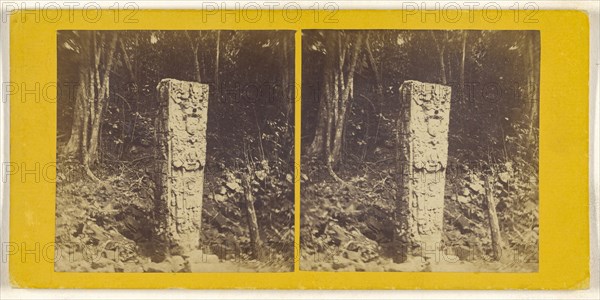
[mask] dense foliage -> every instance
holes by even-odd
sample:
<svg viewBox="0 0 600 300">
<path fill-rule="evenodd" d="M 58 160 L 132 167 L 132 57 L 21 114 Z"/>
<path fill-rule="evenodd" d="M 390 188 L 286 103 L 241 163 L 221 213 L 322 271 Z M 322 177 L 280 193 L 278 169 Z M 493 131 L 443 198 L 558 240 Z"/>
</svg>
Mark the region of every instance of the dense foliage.
<svg viewBox="0 0 600 300">
<path fill-rule="evenodd" d="M 87 246 L 97 246 L 109 241 L 124 240 L 131 244 L 136 261 L 143 262 L 146 258 L 159 263 L 164 259 L 164 249 L 152 229 L 156 224 L 154 196 L 155 121 L 158 104 L 155 88 L 160 80 L 168 78 L 206 83 L 210 85 L 202 229 L 204 250 L 217 255 L 221 259 L 243 261 L 255 256 L 250 244 L 244 207 L 242 179 L 247 178 L 250 183 L 266 259 L 267 269 L 291 269 L 293 253 L 293 114 L 294 34 L 290 31 L 86 31 L 58 31 L 58 81 L 61 86 L 71 87 L 71 93 L 61 93 L 58 98 L 58 127 L 57 242 L 76 252 Z M 96 96 L 95 105 L 101 102 L 104 107 L 100 114 L 99 137 L 87 144 L 98 143 L 98 160 L 89 160 L 89 146 L 71 143 L 81 114 L 77 105 L 85 98 L 79 90 L 82 70 L 90 63 L 86 54 L 90 52 L 102 58 L 97 67 L 98 73 L 108 75 L 107 97 Z M 65 212 L 65 206 L 73 207 L 74 213 Z M 106 68 L 110 60 L 112 69 Z"/>
<path fill-rule="evenodd" d="M 538 242 L 538 184 L 539 32 L 529 31 L 313 31 L 303 32 L 302 174 L 308 178 L 302 186 L 302 215 L 301 238 L 304 269 L 331 269 L 331 255 L 341 262 L 358 253 L 363 255 L 353 267 L 377 269 L 389 260 L 388 247 L 393 234 L 391 219 L 397 187 L 395 164 L 396 134 L 400 105 L 399 87 L 406 80 L 446 84 L 452 87 L 449 139 L 449 155 L 447 168 L 444 240 L 449 254 L 465 260 L 491 261 L 491 245 L 485 186 L 486 180 L 491 180 L 506 257 L 516 253 L 520 262 L 537 262 Z M 351 51 L 361 41 L 345 122 L 334 125 L 343 127 L 341 157 L 332 160 L 313 147 L 318 137 L 323 103 L 331 103 L 331 96 L 323 92 L 323 80 L 329 60 L 337 60 Z M 352 71 L 348 55 L 337 64 L 343 75 Z M 338 264 L 332 268 L 343 270 L 352 264 Z M 332 170 L 327 170 L 327 159 L 341 163 L 331 165 Z"/>
</svg>

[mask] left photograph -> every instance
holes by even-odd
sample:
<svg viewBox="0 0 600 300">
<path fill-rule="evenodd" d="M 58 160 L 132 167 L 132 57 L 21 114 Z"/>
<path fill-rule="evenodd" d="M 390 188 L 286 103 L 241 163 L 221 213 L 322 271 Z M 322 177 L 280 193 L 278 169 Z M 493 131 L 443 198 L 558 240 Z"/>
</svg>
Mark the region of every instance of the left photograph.
<svg viewBox="0 0 600 300">
<path fill-rule="evenodd" d="M 81 31 L 66 30 L 57 32 L 57 94 L 55 272 L 291 272 L 294 265 L 294 38 L 295 31 L 243 31 L 221 30 L 186 31 Z"/>
</svg>

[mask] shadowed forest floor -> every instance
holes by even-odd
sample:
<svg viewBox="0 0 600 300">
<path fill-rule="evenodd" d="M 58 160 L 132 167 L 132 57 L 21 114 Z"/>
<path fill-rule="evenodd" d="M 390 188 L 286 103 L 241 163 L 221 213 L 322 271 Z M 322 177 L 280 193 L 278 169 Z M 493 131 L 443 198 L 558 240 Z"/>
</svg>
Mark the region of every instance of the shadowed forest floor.
<svg viewBox="0 0 600 300">
<path fill-rule="evenodd" d="M 62 257 L 55 265 L 56 271 L 103 272 L 202 272 L 211 271 L 236 272 L 293 271 L 294 216 L 293 181 L 294 176 L 293 145 L 294 89 L 286 89 L 294 79 L 294 31 L 190 30 L 133 30 L 129 31 L 59 30 L 57 34 L 57 84 L 63 92 L 57 94 L 57 117 L 56 243 Z M 208 84 L 208 106 L 206 118 L 199 119 L 195 108 L 184 113 L 193 118 L 185 130 L 196 132 L 205 121 L 206 159 L 198 157 L 204 172 L 200 249 L 187 257 L 166 255 L 167 215 L 157 211 L 165 205 L 155 202 L 156 158 L 166 154 L 158 142 L 166 102 L 156 90 L 157 85 L 165 78 Z M 246 93 L 246 87 L 260 87 L 256 93 Z M 197 215 L 192 223 L 200 223 Z M 202 142 L 195 145 L 203 149 Z"/>
<path fill-rule="evenodd" d="M 340 271 L 469 271 L 492 272 L 535 272 L 538 266 L 539 224 L 538 166 L 539 134 L 539 31 L 489 31 L 467 30 L 436 31 L 388 30 L 304 30 L 303 34 L 302 105 L 301 270 Z M 398 186 L 396 170 L 422 161 L 410 161 L 427 148 L 427 162 L 439 162 L 445 174 L 442 244 L 443 258 L 424 265 L 422 257 L 411 257 L 403 264 L 392 264 L 394 231 L 393 217 Z M 450 89 L 448 94 L 437 94 L 423 105 L 426 98 L 413 98 L 407 83 L 416 81 L 426 84 L 440 84 Z M 427 231 L 434 211 L 421 211 L 428 204 L 402 208 L 419 211 L 421 229 Z M 438 141 L 422 147 L 413 142 L 420 132 L 426 140 L 435 136 Z M 427 135 L 417 115 L 427 116 Z M 438 196 L 442 188 L 430 186 L 430 191 Z M 492 92 L 488 89 L 490 83 L 499 89 Z M 404 160 L 398 167 L 396 156 Z M 329 174 L 328 163 L 335 174 Z M 409 155 L 397 155 L 397 150 Z M 413 183 L 421 181 L 413 177 Z"/>
<path fill-rule="evenodd" d="M 487 226 L 481 208 L 476 206 L 474 200 L 468 205 L 464 205 L 455 199 L 465 196 L 453 194 L 459 185 L 470 187 L 464 176 L 447 175 L 446 187 L 443 242 L 445 246 L 444 252 L 427 264 L 422 257 L 410 257 L 405 263 L 397 264 L 392 261 L 392 246 L 393 230 L 392 217 L 395 195 L 395 164 L 393 159 L 374 163 L 352 161 L 345 165 L 352 166 L 337 173 L 348 185 L 344 185 L 334 180 L 320 163 L 304 158 L 302 163 L 309 162 L 303 169 L 301 239 L 301 270 L 352 272 L 356 271 L 377 272 L 387 271 L 406 272 L 432 271 L 437 272 L 537 272 L 537 251 L 533 254 L 530 249 L 518 250 L 505 247 L 500 261 L 494 261 L 491 256 L 491 243 Z M 506 239 L 511 240 L 510 234 L 505 234 Z M 480 198 L 479 194 L 472 198 Z M 468 209 L 476 210 L 468 213 Z"/>
<path fill-rule="evenodd" d="M 81 170 L 76 164 L 60 164 L 58 167 L 57 182 L 56 241 L 60 256 L 55 265 L 55 271 L 76 272 L 277 272 L 292 270 L 291 260 L 274 251 L 267 259 L 260 261 L 252 259 L 247 255 L 248 239 L 238 239 L 235 234 L 244 235 L 243 222 L 239 221 L 237 225 L 226 226 L 225 222 L 231 222 L 227 214 L 215 219 L 214 214 L 221 214 L 213 196 L 207 196 L 208 192 L 214 190 L 218 180 L 206 178 L 202 237 L 204 246 L 189 257 L 175 256 L 169 257 L 165 256 L 166 249 L 164 243 L 154 236 L 152 227 L 156 223 L 152 213 L 153 205 L 153 183 L 147 173 L 148 163 L 140 160 L 137 165 L 121 166 L 122 171 L 119 176 L 99 175 L 106 180 L 102 183 L 97 183 L 80 174 Z"/>
</svg>

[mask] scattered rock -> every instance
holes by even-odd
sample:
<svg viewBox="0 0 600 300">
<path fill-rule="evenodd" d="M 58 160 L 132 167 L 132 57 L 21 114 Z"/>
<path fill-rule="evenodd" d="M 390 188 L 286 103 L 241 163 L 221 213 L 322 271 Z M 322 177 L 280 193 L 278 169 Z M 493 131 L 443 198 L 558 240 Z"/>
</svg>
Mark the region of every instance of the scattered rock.
<svg viewBox="0 0 600 300">
<path fill-rule="evenodd" d="M 360 272 L 365 272 L 367 269 L 365 264 L 361 262 L 357 262 L 359 263 L 354 264 L 355 271 Z"/>
<path fill-rule="evenodd" d="M 157 272 L 161 273 L 165 273 L 172 272 L 171 266 L 168 262 L 156 263 L 152 262 L 145 266 L 145 272 L 157 273 Z"/>
<path fill-rule="evenodd" d="M 383 269 L 387 272 L 403 272 L 404 270 L 402 265 L 400 264 L 391 264 L 387 266 Z"/>
<path fill-rule="evenodd" d="M 384 267 L 385 271 L 392 272 L 420 272 L 424 270 L 426 264 L 421 257 L 409 257 L 406 262 L 397 264 L 398 263 L 390 263 Z"/>
<path fill-rule="evenodd" d="M 348 259 L 338 255 L 339 256 L 334 256 L 332 264 L 332 268 L 335 270 L 339 270 L 347 267 L 351 265 L 352 263 L 352 261 Z"/>
<path fill-rule="evenodd" d="M 103 257 L 116 261 L 119 259 L 119 253 L 115 250 L 109 250 L 105 249 L 103 253 Z"/>
<path fill-rule="evenodd" d="M 327 262 L 321 262 L 316 266 L 318 266 L 317 269 L 323 271 L 329 271 L 333 269 L 332 264 Z"/>
<path fill-rule="evenodd" d="M 83 260 L 76 263 L 75 264 L 75 272 L 90 272 L 92 268 L 90 263 L 84 260 Z"/>
<path fill-rule="evenodd" d="M 327 233 L 331 239 L 334 245 L 339 246 L 341 245 L 343 241 L 347 241 L 349 238 L 346 230 L 339 225 L 333 222 L 329 222 L 327 229 Z"/>
<path fill-rule="evenodd" d="M 362 262 L 362 258 L 360 253 L 359 252 L 351 251 L 345 251 L 344 253 L 344 257 L 355 262 Z"/>
<path fill-rule="evenodd" d="M 186 267 L 186 263 L 184 258 L 181 256 L 174 256 L 167 258 L 167 260 L 166 261 L 171 264 L 171 269 L 175 272 L 180 272 L 184 271 Z"/>
<path fill-rule="evenodd" d="M 221 187 L 218 193 L 221 195 L 225 195 L 227 192 L 226 188 L 225 187 Z"/>
<path fill-rule="evenodd" d="M 507 172 L 503 172 L 499 174 L 499 178 L 501 182 L 506 183 L 508 183 L 510 179 L 510 174 Z"/>
<path fill-rule="evenodd" d="M 464 216 L 462 215 L 457 218 L 456 217 L 455 224 L 456 226 L 462 234 L 466 233 L 471 231 L 471 226 L 470 221 Z"/>
<path fill-rule="evenodd" d="M 370 263 L 365 265 L 365 271 L 368 272 L 383 272 L 385 271 L 383 266 L 375 264 L 376 263 Z"/>
<path fill-rule="evenodd" d="M 241 189 L 240 185 L 236 182 L 228 182 L 227 184 L 226 182 L 226 187 L 233 191 L 237 191 L 241 190 Z"/>
<path fill-rule="evenodd" d="M 458 256 L 449 254 L 446 254 L 442 256 L 445 263 L 450 263 L 450 264 L 459 262 L 460 260 L 460 258 Z"/>
<path fill-rule="evenodd" d="M 483 185 L 479 182 L 472 182 L 468 185 L 470 189 L 480 194 L 484 194 L 484 190 L 485 192 Z"/>
<path fill-rule="evenodd" d="M 123 272 L 128 273 L 142 273 L 144 272 L 144 268 L 140 265 L 135 263 L 128 262 L 123 264 Z"/>
<path fill-rule="evenodd" d="M 114 265 L 109 265 L 103 268 L 93 270 L 93 272 L 108 273 L 115 273 L 116 271 Z"/>
<path fill-rule="evenodd" d="M 190 264 L 209 263 L 219 263 L 220 259 L 216 255 L 210 254 L 206 254 L 201 250 L 194 250 L 187 254 L 187 260 Z"/>
<path fill-rule="evenodd" d="M 351 265 L 340 269 L 337 269 L 338 272 L 356 272 L 355 266 Z"/>
<path fill-rule="evenodd" d="M 108 266 L 114 266 L 115 262 L 111 260 L 106 258 L 100 257 L 101 258 L 97 258 L 91 261 L 91 267 L 94 269 L 100 269 L 104 268 Z"/>
<path fill-rule="evenodd" d="M 457 198 L 458 201 L 464 204 L 466 204 L 470 202 L 471 201 L 471 197 L 459 195 Z"/>
<path fill-rule="evenodd" d="M 227 198 L 223 195 L 221 194 L 217 194 L 214 196 L 214 200 L 218 202 L 224 202 L 226 199 Z"/>
<path fill-rule="evenodd" d="M 114 265 L 114 268 L 115 272 L 124 272 L 125 269 L 124 266 L 123 262 L 119 261 Z"/>
<path fill-rule="evenodd" d="M 303 181 L 307 181 L 308 180 L 308 176 L 306 174 L 302 174 L 301 177 L 301 178 Z"/>
<path fill-rule="evenodd" d="M 473 259 L 472 251 L 471 250 L 468 246 L 458 246 L 454 248 L 454 254 L 462 261 L 468 261 Z"/>
<path fill-rule="evenodd" d="M 262 181 L 263 180 L 267 177 L 267 173 L 263 170 L 257 170 L 259 171 L 255 171 L 255 174 L 258 179 Z"/>
<path fill-rule="evenodd" d="M 462 193 L 460 193 L 464 196 L 469 196 L 470 194 L 470 190 L 467 188 L 463 188 Z"/>
<path fill-rule="evenodd" d="M 354 241 L 351 241 L 346 247 L 347 250 L 350 251 L 356 252 L 359 251 L 359 244 Z"/>
</svg>

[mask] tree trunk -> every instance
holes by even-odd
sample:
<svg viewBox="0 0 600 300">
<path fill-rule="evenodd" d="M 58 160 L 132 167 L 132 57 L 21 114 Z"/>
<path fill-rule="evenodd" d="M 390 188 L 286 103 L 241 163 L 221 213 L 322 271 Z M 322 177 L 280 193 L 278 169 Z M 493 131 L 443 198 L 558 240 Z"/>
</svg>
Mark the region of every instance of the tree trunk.
<svg viewBox="0 0 600 300">
<path fill-rule="evenodd" d="M 99 179 L 90 171 L 90 165 L 96 162 L 98 158 L 98 148 L 100 136 L 100 128 L 102 121 L 104 104 L 107 100 L 109 84 L 109 78 L 114 59 L 114 53 L 117 41 L 117 34 L 114 34 L 112 39 L 109 44 L 108 54 L 102 61 L 103 50 L 103 41 L 104 34 L 100 32 L 100 43 L 97 42 L 97 36 L 95 32 L 81 32 L 81 53 L 79 69 L 79 83 L 75 109 L 74 112 L 70 139 L 66 147 L 65 152 L 70 155 L 74 155 L 80 159 L 88 176 L 95 180 Z M 103 60 L 106 65 L 104 69 L 103 77 L 100 79 L 100 74 L 99 65 Z"/>
<path fill-rule="evenodd" d="M 78 64 L 79 70 L 79 79 L 73 114 L 73 119 L 70 138 L 65 148 L 65 153 L 78 159 L 83 163 L 84 153 L 87 148 L 82 147 L 84 137 L 84 133 L 86 133 L 87 126 L 85 118 L 85 114 L 88 109 L 87 105 L 89 100 L 88 89 L 90 87 L 89 76 L 89 67 L 92 62 L 90 53 L 91 49 L 91 43 L 90 39 L 91 35 L 89 32 L 81 32 L 80 34 L 81 50 Z"/>
<path fill-rule="evenodd" d="M 84 117 L 84 103 L 86 95 L 83 87 L 81 86 L 84 80 L 80 74 L 80 82 L 78 87 L 75 101 L 75 105 L 73 113 L 73 119 L 71 127 L 71 132 L 69 140 L 64 150 L 66 155 L 78 158 L 82 158 L 81 157 L 82 129 L 84 124 L 83 115 Z"/>
<path fill-rule="evenodd" d="M 371 46 L 369 40 L 369 36 L 368 33 L 366 39 L 365 43 L 365 47 L 367 51 L 367 55 L 369 64 L 370 65 L 376 80 L 376 94 L 378 98 L 377 100 L 379 104 L 380 103 L 381 103 L 383 96 L 383 82 L 381 74 L 379 68 L 372 52 Z"/>
<path fill-rule="evenodd" d="M 309 155 L 316 157 L 324 157 L 326 160 L 329 159 L 329 152 L 327 148 L 329 144 L 328 140 L 331 137 L 329 133 L 330 129 L 330 121 L 331 106 L 329 102 L 332 101 L 332 90 L 335 85 L 332 81 L 332 77 L 331 72 L 334 66 L 332 57 L 329 55 L 325 57 L 325 64 L 323 70 L 321 81 L 323 85 L 319 95 L 319 105 L 317 117 L 318 121 L 313 140 L 307 151 Z M 331 44 L 336 44 L 330 42 L 327 46 L 332 49 Z"/>
<path fill-rule="evenodd" d="M 335 116 L 334 109 L 334 103 L 337 98 L 337 82 L 335 76 L 326 71 L 329 75 L 326 82 L 327 92 L 326 99 L 324 99 L 326 102 L 326 129 L 324 139 L 325 137 L 325 157 L 327 161 L 327 165 L 331 166 L 330 162 L 332 159 L 331 146 L 332 136 L 331 132 L 334 127 L 334 120 Z"/>
<path fill-rule="evenodd" d="M 98 161 L 98 148 L 100 137 L 100 127 L 102 122 L 104 107 L 104 105 L 108 98 L 109 82 L 111 72 L 114 59 L 114 54 L 118 38 L 118 34 L 114 34 L 110 42 L 108 51 L 104 61 L 106 65 L 100 84 L 99 90 L 95 96 L 96 102 L 96 107 L 92 115 L 91 131 L 88 152 L 88 156 L 89 160 L 88 163 L 93 164 Z"/>
<path fill-rule="evenodd" d="M 323 81 L 325 86 L 321 91 L 319 98 L 319 105 L 317 119 L 318 121 L 314 137 L 307 151 L 309 155 L 314 156 L 320 156 L 324 153 L 325 139 L 326 128 L 327 126 L 328 114 L 327 110 L 328 92 L 329 86 L 326 74 Z"/>
<path fill-rule="evenodd" d="M 195 46 L 192 48 L 193 56 L 193 61 L 194 65 L 195 77 L 194 77 L 196 82 L 201 82 L 202 75 L 201 77 L 201 75 L 200 64 L 198 56 L 198 48 L 199 47 Z"/>
<path fill-rule="evenodd" d="M 246 212 L 247 221 L 253 253 L 252 254 L 253 259 L 261 260 L 263 257 L 263 250 L 262 252 L 263 245 L 260 236 L 259 228 L 255 209 L 254 204 L 254 198 L 252 193 L 252 189 L 250 181 L 250 175 L 243 174 L 242 179 L 244 193 L 244 197 Z"/>
<path fill-rule="evenodd" d="M 134 93 L 134 103 L 135 107 L 133 108 L 126 101 L 122 101 L 128 106 L 130 111 L 138 111 L 138 107 L 140 99 L 140 85 L 138 79 L 138 69 L 137 59 L 135 66 L 134 66 L 126 48 L 126 45 L 124 40 L 120 38 L 119 41 L 120 47 L 123 57 L 123 59 L 135 88 Z M 122 140 L 125 142 L 121 145 L 118 157 L 120 160 L 124 150 L 134 139 L 137 121 L 137 118 L 134 118 L 131 127 L 131 131 L 126 134 L 125 127 L 123 127 L 122 136 Z M 125 123 L 125 112 L 126 114 L 125 106 L 123 106 L 123 120 Z M 135 35 L 136 46 L 137 46 L 138 34 Z M 137 52 L 134 57 L 138 57 Z M 126 138 L 129 136 L 129 139 Z"/>
<path fill-rule="evenodd" d="M 128 72 L 129 70 L 130 78 L 135 82 L 133 83 L 137 84 L 137 80 L 135 72 L 127 51 L 125 46 L 125 42 L 121 39 L 119 39 L 120 48 L 123 55 L 123 59 L 127 68 Z"/>
<path fill-rule="evenodd" d="M 200 36 L 196 39 L 191 36 L 189 32 L 190 31 L 185 31 L 185 34 L 188 40 L 190 48 L 191 48 L 193 56 L 194 70 L 194 78 L 196 82 L 202 82 L 202 78 L 201 65 L 199 55 L 199 48 Z"/>
<path fill-rule="evenodd" d="M 440 69 L 439 73 L 440 75 L 440 82 L 445 85 L 447 82 L 446 66 L 445 59 L 445 43 L 440 43 L 435 35 L 434 31 L 430 31 L 434 44 L 438 52 L 438 62 Z"/>
<path fill-rule="evenodd" d="M 490 175 L 486 180 L 486 188 L 487 210 L 489 222 L 491 238 L 492 246 L 492 254 L 493 258 L 497 261 L 501 259 L 502 253 L 502 241 L 496 209 L 496 203 L 494 199 L 493 190 L 493 180 Z"/>
<path fill-rule="evenodd" d="M 534 40 L 535 34 L 528 34 L 528 46 L 527 44 L 528 51 L 528 63 L 529 67 L 528 78 L 528 93 L 527 97 L 530 105 L 530 110 L 529 114 L 530 122 L 529 127 L 530 127 L 528 139 L 530 141 L 530 145 L 533 145 L 535 141 L 534 130 L 535 130 L 538 117 L 538 95 L 537 80 L 536 76 L 537 72 L 536 64 L 534 56 Z M 530 147 L 531 150 L 535 147 Z"/>
<path fill-rule="evenodd" d="M 463 31 L 462 50 L 462 54 L 460 66 L 460 94 L 461 98 L 464 98 L 465 92 L 464 93 L 465 83 L 465 71 L 466 51 L 466 45 L 468 33 L 468 31 Z"/>
<path fill-rule="evenodd" d="M 325 160 L 330 173 L 336 180 L 341 181 L 341 179 L 333 172 L 333 168 L 338 166 L 341 160 L 344 130 L 347 112 L 350 106 L 353 83 L 356 68 L 360 54 L 363 37 L 361 33 L 348 34 L 349 38 L 353 35 L 357 35 L 350 49 L 346 50 L 346 44 L 343 40 L 340 33 L 332 33 L 326 37 L 326 44 L 325 46 L 328 50 L 325 59 L 325 63 L 322 83 L 324 83 L 323 96 L 320 100 L 318 115 L 318 121 L 314 138 L 308 150 L 311 155 L 317 155 L 324 154 Z M 347 56 L 349 61 L 347 68 L 345 65 Z"/>
<path fill-rule="evenodd" d="M 353 51 L 351 61 L 346 80 L 344 86 L 343 72 L 340 76 L 340 85 L 342 90 L 339 101 L 339 109 L 335 126 L 335 133 L 334 137 L 331 161 L 332 166 L 336 167 L 339 163 L 342 157 L 341 153 L 343 140 L 343 130 L 345 126 L 346 118 L 346 114 L 350 101 L 349 101 L 354 79 L 355 71 L 359 56 L 363 37 L 361 33 L 357 33 L 357 37 L 353 47 Z"/>
<path fill-rule="evenodd" d="M 219 85 L 219 72 L 220 48 L 220 44 L 221 30 L 217 30 L 216 44 L 216 48 L 215 63 L 214 78 L 214 82 L 217 88 L 216 90 L 218 93 L 219 89 L 218 87 Z"/>
<path fill-rule="evenodd" d="M 382 106 L 384 99 L 384 92 L 383 81 L 381 71 L 379 67 L 377 62 L 374 57 L 369 40 L 369 35 L 368 33 L 365 42 L 366 44 L 367 56 L 369 64 L 370 65 L 376 80 L 375 100 L 376 104 L 374 104 L 366 97 L 363 94 L 362 97 L 366 99 L 370 102 L 373 109 L 373 114 L 376 114 L 376 127 L 375 134 L 373 138 L 376 141 L 379 137 L 379 131 L 381 123 L 381 119 L 378 115 L 382 110 Z M 366 155 L 369 148 L 367 144 L 364 149 L 362 158 L 364 159 Z M 368 138 L 368 130 L 367 132 L 364 138 Z"/>
<path fill-rule="evenodd" d="M 291 69 L 288 68 L 289 64 L 289 56 L 287 52 L 288 46 L 288 41 L 286 36 L 282 36 L 282 52 L 283 64 L 284 68 L 282 68 L 282 80 L 281 84 L 283 100 L 283 106 L 286 116 L 286 120 L 289 115 L 292 109 L 293 102 L 291 100 L 292 96 L 290 88 L 291 87 L 290 74 Z"/>
<path fill-rule="evenodd" d="M 82 163 L 87 175 L 92 179 L 96 181 L 99 181 L 97 177 L 94 175 L 90 169 L 90 161 L 88 149 L 88 145 L 89 139 L 88 139 L 90 128 L 90 111 L 94 104 L 93 102 L 94 96 L 94 88 L 92 84 L 94 76 L 93 71 L 87 66 L 82 68 L 80 72 L 82 73 L 85 78 L 84 82 L 82 83 L 83 93 L 86 95 L 83 102 L 84 106 L 83 111 L 82 142 L 81 146 L 82 154 Z"/>
<path fill-rule="evenodd" d="M 441 76 L 441 83 L 445 85 L 446 83 L 447 85 L 446 65 L 445 62 L 445 50 L 443 46 L 439 55 L 439 60 Z"/>
</svg>

